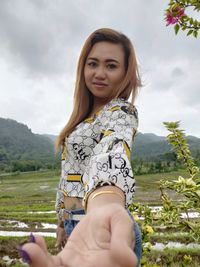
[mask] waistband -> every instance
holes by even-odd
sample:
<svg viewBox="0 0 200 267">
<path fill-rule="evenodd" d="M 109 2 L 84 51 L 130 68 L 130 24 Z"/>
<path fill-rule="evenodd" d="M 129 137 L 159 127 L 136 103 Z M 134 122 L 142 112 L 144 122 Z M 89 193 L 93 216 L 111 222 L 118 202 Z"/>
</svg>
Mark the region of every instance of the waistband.
<svg viewBox="0 0 200 267">
<path fill-rule="evenodd" d="M 64 218 L 65 220 L 69 219 L 74 220 L 81 220 L 85 215 L 85 213 L 83 209 L 79 209 L 73 210 L 64 209 Z"/>
</svg>

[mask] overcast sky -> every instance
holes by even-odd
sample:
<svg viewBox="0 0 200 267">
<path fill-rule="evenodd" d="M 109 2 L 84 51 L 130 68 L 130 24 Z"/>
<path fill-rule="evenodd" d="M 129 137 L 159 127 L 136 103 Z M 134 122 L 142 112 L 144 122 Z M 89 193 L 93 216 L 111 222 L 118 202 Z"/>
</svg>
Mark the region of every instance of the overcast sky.
<svg viewBox="0 0 200 267">
<path fill-rule="evenodd" d="M 162 124 L 163 121 L 174 121 L 181 120 L 181 127 L 186 130 L 186 134 L 200 137 L 200 71 L 200 39 L 189 37 L 184 33 L 175 36 L 173 27 L 165 27 L 164 11 L 167 7 L 168 0 L 78 0 L 0 0 L 0 117 L 13 119 L 25 124 L 35 133 L 41 134 L 46 133 L 57 135 L 66 123 L 72 110 L 73 94 L 77 61 L 83 44 L 90 33 L 99 28 L 106 27 L 113 28 L 122 32 L 128 36 L 134 44 L 144 85 L 141 89 L 136 103 L 140 120 L 139 131 L 143 133 L 153 133 L 166 136 L 167 132 Z"/>
</svg>

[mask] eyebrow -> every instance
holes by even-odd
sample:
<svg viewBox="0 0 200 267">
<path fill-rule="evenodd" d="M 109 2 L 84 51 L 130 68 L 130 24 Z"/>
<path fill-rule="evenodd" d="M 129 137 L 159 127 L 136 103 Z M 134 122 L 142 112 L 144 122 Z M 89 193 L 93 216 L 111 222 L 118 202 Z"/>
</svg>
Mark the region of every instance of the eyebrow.
<svg viewBox="0 0 200 267">
<path fill-rule="evenodd" d="M 119 64 L 119 61 L 118 61 L 114 59 L 106 59 L 105 62 L 114 62 Z M 96 58 L 91 57 L 86 60 L 89 60 L 100 61 Z"/>
</svg>

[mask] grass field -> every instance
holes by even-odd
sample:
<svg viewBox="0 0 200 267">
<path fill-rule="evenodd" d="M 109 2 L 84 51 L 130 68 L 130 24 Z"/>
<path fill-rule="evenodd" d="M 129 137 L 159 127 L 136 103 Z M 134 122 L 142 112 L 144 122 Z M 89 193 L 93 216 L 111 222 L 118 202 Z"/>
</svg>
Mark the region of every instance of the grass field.
<svg viewBox="0 0 200 267">
<path fill-rule="evenodd" d="M 57 222 L 55 213 L 46 213 L 49 212 L 54 211 L 56 189 L 59 179 L 59 172 L 50 172 L 42 172 L 22 173 L 17 175 L 5 176 L 0 176 L 0 231 L 14 231 L 16 232 L 23 231 L 28 233 L 33 232 L 56 232 L 52 225 Z M 143 175 L 136 177 L 137 187 L 135 198 L 135 202 L 145 203 L 151 205 L 160 205 L 160 193 L 158 187 L 158 183 L 160 179 L 166 179 L 171 180 L 177 178 L 179 175 L 186 176 L 186 172 L 182 171 L 178 172 L 148 175 Z M 152 251 L 148 261 L 158 264 L 154 266 L 179 266 L 179 259 L 185 255 L 189 255 L 192 256 L 193 261 L 191 266 L 200 266 L 199 250 L 194 248 L 181 248 L 165 249 L 161 251 Z M 17 245 L 27 241 L 27 237 L 11 237 L 0 236 L 0 266 L 6 266 L 4 257 L 8 255 L 11 259 L 15 259 L 11 265 L 16 267 L 23 266 L 18 260 L 19 258 L 16 248 Z M 166 243 L 170 241 L 179 242 L 187 244 L 194 241 L 186 234 L 181 234 L 174 229 L 174 230 L 160 234 L 160 230 L 152 236 L 152 242 L 157 242 Z M 52 253 L 56 253 L 55 246 L 55 238 L 50 237 L 46 237 L 49 249 Z M 170 258 L 171 265 L 164 265 L 162 260 Z M 44 228 L 44 223 L 48 223 L 50 224 Z M 19 221 L 21 224 L 21 228 L 19 228 Z"/>
</svg>

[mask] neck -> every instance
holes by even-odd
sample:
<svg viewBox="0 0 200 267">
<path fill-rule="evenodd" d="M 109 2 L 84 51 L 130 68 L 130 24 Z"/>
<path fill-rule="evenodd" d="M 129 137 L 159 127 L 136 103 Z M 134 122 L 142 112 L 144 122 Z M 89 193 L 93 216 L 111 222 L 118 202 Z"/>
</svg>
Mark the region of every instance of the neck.
<svg viewBox="0 0 200 267">
<path fill-rule="evenodd" d="M 105 104 L 107 104 L 108 101 L 104 99 L 94 97 L 93 107 L 92 112 L 93 114 L 100 110 Z"/>
</svg>

